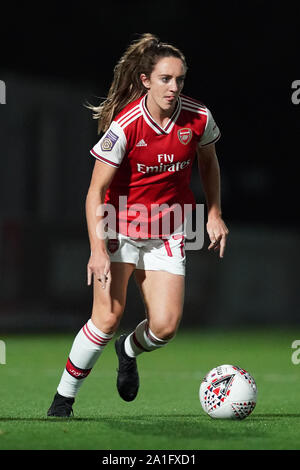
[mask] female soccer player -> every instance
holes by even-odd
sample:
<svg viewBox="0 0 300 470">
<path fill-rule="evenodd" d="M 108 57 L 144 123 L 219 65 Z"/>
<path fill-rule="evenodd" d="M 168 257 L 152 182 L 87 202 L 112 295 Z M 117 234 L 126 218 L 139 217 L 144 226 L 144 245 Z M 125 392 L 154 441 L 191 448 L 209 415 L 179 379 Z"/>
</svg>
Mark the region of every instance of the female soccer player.
<svg viewBox="0 0 300 470">
<path fill-rule="evenodd" d="M 48 416 L 70 417 L 76 394 L 102 352 L 118 328 L 124 309 L 129 278 L 134 274 L 145 305 L 146 317 L 129 335 L 122 335 L 114 342 L 118 361 L 117 389 L 123 400 L 130 401 L 136 397 L 140 385 L 136 359 L 138 355 L 166 346 L 176 333 L 182 315 L 184 295 L 185 257 L 184 211 L 169 217 L 174 208 L 184 209 L 188 205 L 196 203 L 189 186 L 192 164 L 196 153 L 207 204 L 208 219 L 206 227 L 211 242 L 208 248 L 219 252 L 219 256 L 223 258 L 228 230 L 221 216 L 220 189 L 220 173 L 215 148 L 220 132 L 209 110 L 202 103 L 181 94 L 187 70 L 185 58 L 181 51 L 169 44 L 162 43 L 153 34 L 144 34 L 130 45 L 114 69 L 114 76 L 107 99 L 97 108 L 93 108 L 99 131 L 105 133 L 90 152 L 96 159 L 86 201 L 86 213 L 91 252 L 87 268 L 88 285 L 93 282 L 93 305 L 91 317 L 76 336 L 53 401 L 48 411 Z M 106 218 L 103 207 L 111 214 Z M 104 219 L 108 225 L 104 231 Z"/>
</svg>

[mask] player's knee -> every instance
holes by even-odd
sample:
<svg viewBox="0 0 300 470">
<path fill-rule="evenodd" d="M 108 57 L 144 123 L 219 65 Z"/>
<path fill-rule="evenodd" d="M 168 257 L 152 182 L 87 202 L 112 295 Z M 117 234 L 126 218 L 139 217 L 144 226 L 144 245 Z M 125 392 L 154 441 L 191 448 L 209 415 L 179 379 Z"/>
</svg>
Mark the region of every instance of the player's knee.
<svg viewBox="0 0 300 470">
<path fill-rule="evenodd" d="M 116 331 L 119 325 L 121 317 L 113 313 L 111 313 L 104 318 L 104 325 L 105 329 L 110 331 L 110 333 L 112 333 Z"/>
<path fill-rule="evenodd" d="M 157 338 L 167 341 L 172 339 L 176 334 L 178 327 L 180 323 L 181 316 L 181 312 L 162 312 L 161 315 L 157 315 L 154 317 L 149 314 L 150 320 L 150 328 Z"/>
<path fill-rule="evenodd" d="M 153 333 L 154 333 L 156 337 L 162 340 L 167 341 L 171 340 L 176 334 L 177 328 L 177 323 L 169 323 L 167 324 L 158 324 L 154 325 L 151 329 Z"/>
<path fill-rule="evenodd" d="M 119 325 L 122 315 L 123 311 L 118 311 L 116 312 L 107 312 L 105 313 L 101 312 L 101 315 L 97 315 L 97 313 L 93 311 L 92 319 L 96 327 L 97 327 L 102 331 L 105 333 L 110 334 L 114 333 L 117 329 Z"/>
</svg>

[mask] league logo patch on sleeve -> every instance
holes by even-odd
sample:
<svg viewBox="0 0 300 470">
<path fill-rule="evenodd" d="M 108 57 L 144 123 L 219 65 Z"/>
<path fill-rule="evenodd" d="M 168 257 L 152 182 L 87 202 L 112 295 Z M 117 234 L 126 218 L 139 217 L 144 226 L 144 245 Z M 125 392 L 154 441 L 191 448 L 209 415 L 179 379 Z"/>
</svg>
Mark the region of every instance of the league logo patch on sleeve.
<svg viewBox="0 0 300 470">
<path fill-rule="evenodd" d="M 112 150 L 112 149 L 119 138 L 112 130 L 109 130 L 103 138 L 102 142 L 101 143 L 101 149 L 104 151 L 108 151 Z"/>
</svg>

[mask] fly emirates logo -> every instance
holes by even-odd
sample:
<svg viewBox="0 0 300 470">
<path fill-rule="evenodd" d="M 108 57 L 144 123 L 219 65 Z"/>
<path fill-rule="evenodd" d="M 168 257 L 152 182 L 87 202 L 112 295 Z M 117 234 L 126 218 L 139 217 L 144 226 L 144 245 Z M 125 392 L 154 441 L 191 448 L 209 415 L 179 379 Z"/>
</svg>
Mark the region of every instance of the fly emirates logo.
<svg viewBox="0 0 300 470">
<path fill-rule="evenodd" d="M 168 155 L 170 154 L 157 154 L 157 164 L 152 166 L 148 166 L 143 163 L 137 163 L 137 171 L 144 174 L 151 173 L 157 173 L 168 172 L 173 173 L 182 170 L 186 168 L 190 165 L 191 161 L 190 159 L 183 161 L 174 161 L 174 154 Z"/>
</svg>

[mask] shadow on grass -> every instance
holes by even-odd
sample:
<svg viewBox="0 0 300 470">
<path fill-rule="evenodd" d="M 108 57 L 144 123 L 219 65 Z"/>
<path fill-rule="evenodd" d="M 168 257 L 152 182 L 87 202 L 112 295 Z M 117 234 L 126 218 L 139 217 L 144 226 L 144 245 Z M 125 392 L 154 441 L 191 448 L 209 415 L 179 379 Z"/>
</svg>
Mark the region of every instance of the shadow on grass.
<svg viewBox="0 0 300 470">
<path fill-rule="evenodd" d="M 192 414 L 172 415 L 166 414 L 157 416 L 153 415 L 127 416 L 104 416 L 63 418 L 51 417 L 0 417 L 0 422 L 15 422 L 44 423 L 50 426 L 57 423 L 68 423 L 72 426 L 97 423 L 108 427 L 115 432 L 131 433 L 135 435 L 167 435 L 171 437 L 194 439 L 204 438 L 208 439 L 215 438 L 223 438 L 225 432 L 227 437 L 236 438 L 240 437 L 245 433 L 249 437 L 259 438 L 265 435 L 266 431 L 260 429 L 249 427 L 247 423 L 262 421 L 267 419 L 296 418 L 300 418 L 300 414 L 256 414 L 243 421 L 214 420 L 204 415 Z"/>
<path fill-rule="evenodd" d="M 282 418 L 300 418 L 300 413 L 296 414 L 297 413 L 280 413 L 262 414 L 256 413 L 255 415 L 251 416 L 251 419 L 259 419 Z"/>
<path fill-rule="evenodd" d="M 75 416 L 63 418 L 55 417 L 15 417 L 11 416 L 7 417 L 0 417 L 0 422 L 8 422 L 12 421 L 17 422 L 45 422 L 49 423 L 64 422 L 84 422 L 91 423 L 96 422 L 103 423 L 114 424 L 118 425 L 122 423 L 127 424 L 131 422 L 137 423 L 146 421 L 150 422 L 151 421 L 157 425 L 157 420 L 165 419 L 167 423 L 172 419 L 176 418 L 181 419 L 193 419 L 199 421 L 199 415 L 191 415 L 162 415 L 158 416 L 152 415 L 142 415 L 134 417 L 130 416 L 121 416 L 116 417 L 112 416 L 107 416 L 81 417 Z"/>
<path fill-rule="evenodd" d="M 194 421 L 194 424 L 203 424 L 203 422 L 215 423 L 242 422 L 259 419 L 280 418 L 300 418 L 300 413 L 276 413 L 264 414 L 256 413 L 244 420 L 230 420 L 222 419 L 218 420 L 209 418 L 208 416 L 196 414 L 177 414 L 153 415 L 125 416 L 120 416 L 116 417 L 112 416 L 103 416 L 81 417 L 75 416 L 67 418 L 51 417 L 20 417 L 14 416 L 4 417 L 0 417 L 0 422 L 12 421 L 21 422 L 49 422 L 47 423 L 56 422 L 96 422 L 118 424 L 126 422 L 126 425 L 131 422 L 137 423 L 145 421 L 155 423 L 155 425 L 161 424 L 163 421 L 167 423 L 175 419 L 177 424 L 179 419 L 191 421 Z M 185 424 L 183 421 L 181 424 Z"/>
</svg>

